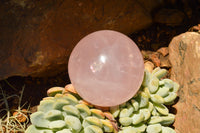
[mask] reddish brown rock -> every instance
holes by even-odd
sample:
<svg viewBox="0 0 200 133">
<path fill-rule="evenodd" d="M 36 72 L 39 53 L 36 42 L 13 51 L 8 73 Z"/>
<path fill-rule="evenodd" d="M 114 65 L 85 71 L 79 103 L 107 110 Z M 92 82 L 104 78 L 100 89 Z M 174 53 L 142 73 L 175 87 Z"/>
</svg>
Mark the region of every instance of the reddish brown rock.
<svg viewBox="0 0 200 133">
<path fill-rule="evenodd" d="M 67 66 L 68 58 L 73 48 L 82 37 L 94 31 L 104 29 L 110 29 L 119 31 L 128 35 L 133 32 L 144 28 L 152 24 L 152 19 L 149 10 L 159 5 L 158 0 L 150 7 L 146 10 L 142 3 L 140 3 L 136 0 L 114 1 L 100 0 L 102 1 L 78 0 L 75 1 L 71 0 L 60 0 L 56 1 L 52 0 L 44 0 L 40 1 L 28 0 L 9 0 L 0 2 L 0 42 L 0 80 L 15 75 L 25 76 L 29 75 L 34 76 L 47 76 L 56 74 L 62 71 L 67 71 Z"/>
<path fill-rule="evenodd" d="M 162 56 L 165 56 L 169 54 L 169 52 L 168 47 L 162 47 L 156 51 L 162 54 Z"/>
<path fill-rule="evenodd" d="M 176 118 L 174 125 L 177 132 L 178 133 L 199 133 L 200 131 L 200 101 L 199 103 L 200 95 L 200 35 L 199 33 L 191 32 L 187 32 L 175 37 L 174 37 L 169 46 L 169 58 L 172 65 L 171 75 L 171 79 L 174 80 L 180 84 L 180 88 L 178 92 L 179 99 L 177 103 L 173 106 L 175 107 L 177 111 Z"/>
<path fill-rule="evenodd" d="M 165 56 L 165 57 L 161 55 L 160 56 L 160 63 L 161 61 L 160 67 L 170 68 L 171 66 L 169 59 L 169 56 Z"/>
<path fill-rule="evenodd" d="M 155 66 L 160 67 L 161 61 L 160 63 L 159 54 L 155 52 L 156 53 L 151 54 L 150 58 L 155 65 Z"/>
</svg>

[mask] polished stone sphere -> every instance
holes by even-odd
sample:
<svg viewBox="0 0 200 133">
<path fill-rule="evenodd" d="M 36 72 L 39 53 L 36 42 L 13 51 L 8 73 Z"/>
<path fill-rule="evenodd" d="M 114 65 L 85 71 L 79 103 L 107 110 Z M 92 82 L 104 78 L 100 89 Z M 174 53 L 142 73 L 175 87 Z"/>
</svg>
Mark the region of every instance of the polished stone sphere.
<svg viewBox="0 0 200 133">
<path fill-rule="evenodd" d="M 115 31 L 107 30 L 101 30 L 90 34 L 80 40 L 71 53 L 68 65 L 68 69 L 70 80 L 80 96 L 85 100 L 92 104 L 105 107 L 118 105 L 127 101 L 135 95 L 139 89 L 143 80 L 144 72 L 144 61 L 139 49 L 136 45 L 130 38 L 123 34 Z"/>
</svg>

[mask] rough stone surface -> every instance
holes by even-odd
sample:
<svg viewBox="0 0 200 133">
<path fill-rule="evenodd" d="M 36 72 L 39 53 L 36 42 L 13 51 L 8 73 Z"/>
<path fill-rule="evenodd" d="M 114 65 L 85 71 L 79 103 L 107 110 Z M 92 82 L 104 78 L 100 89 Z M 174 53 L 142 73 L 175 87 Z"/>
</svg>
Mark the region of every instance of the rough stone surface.
<svg viewBox="0 0 200 133">
<path fill-rule="evenodd" d="M 169 54 L 169 52 L 168 47 L 163 47 L 159 49 L 158 48 L 157 52 L 161 53 L 164 57 Z"/>
<path fill-rule="evenodd" d="M 167 69 L 171 68 L 171 65 L 169 61 L 168 48 L 164 47 L 162 47 L 156 52 L 150 51 L 146 51 L 142 50 L 141 52 L 143 56 L 144 60 L 151 61 L 155 66 L 160 67 L 169 68 Z M 147 63 L 146 66 L 148 66 L 147 68 L 149 67 L 149 63 Z M 150 67 L 152 67 L 151 64 Z M 151 71 L 151 69 L 148 70 Z"/>
<path fill-rule="evenodd" d="M 178 92 L 179 99 L 177 103 L 173 106 L 175 107 L 177 111 L 176 118 L 174 125 L 177 132 L 178 133 L 199 133 L 200 131 L 200 101 L 199 103 L 200 95 L 200 34 L 193 32 L 187 32 L 175 37 L 174 37 L 169 46 L 169 58 L 172 65 L 171 78 L 173 80 L 177 81 L 180 85 L 180 89 Z"/>
<path fill-rule="evenodd" d="M 151 8 L 146 9 L 141 2 L 139 4 L 137 0 L 113 1 L 102 0 L 100 1 L 96 0 L 92 1 L 88 0 L 64 0 L 66 1 L 60 0 L 57 1 L 51 0 L 36 1 L 32 0 L 10 0 L 6 1 L 0 1 L 0 63 L 0 80 L 8 77 L 17 75 L 24 76 L 30 75 L 33 76 L 47 76 L 52 75 L 67 69 L 68 58 L 73 48 L 81 38 L 90 33 L 97 30 L 110 29 L 119 31 L 128 35 L 133 32 L 144 28 L 152 24 L 152 19 L 149 10 L 153 8 L 157 5 L 159 5 L 159 0 L 155 1 Z"/>
</svg>

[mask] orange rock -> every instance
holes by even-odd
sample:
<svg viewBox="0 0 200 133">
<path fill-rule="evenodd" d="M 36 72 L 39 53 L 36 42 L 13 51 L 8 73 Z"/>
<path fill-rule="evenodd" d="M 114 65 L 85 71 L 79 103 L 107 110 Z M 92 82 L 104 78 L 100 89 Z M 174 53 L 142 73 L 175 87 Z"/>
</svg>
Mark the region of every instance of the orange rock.
<svg viewBox="0 0 200 133">
<path fill-rule="evenodd" d="M 159 49 L 158 48 L 157 52 L 160 53 L 164 56 L 168 55 L 169 53 L 168 47 L 163 47 Z"/>
<path fill-rule="evenodd" d="M 174 37 L 169 45 L 169 59 L 171 63 L 172 67 L 171 74 L 171 79 L 175 81 L 180 84 L 180 88 L 178 92 L 179 99 L 178 102 L 173 106 L 175 107 L 177 111 L 175 123 L 172 125 L 174 126 L 177 133 L 200 133 L 200 101 L 199 103 L 200 95 L 200 34 L 199 34 L 195 32 L 187 32 L 175 37 Z"/>
<path fill-rule="evenodd" d="M 13 116 L 15 116 L 17 120 L 21 123 L 25 122 L 26 121 L 28 116 L 27 115 L 27 110 L 26 109 L 22 109 L 21 112 L 17 111 L 13 113 Z"/>
<path fill-rule="evenodd" d="M 150 58 L 154 64 L 158 67 L 160 67 L 161 64 L 158 53 L 153 53 L 150 57 Z"/>
</svg>

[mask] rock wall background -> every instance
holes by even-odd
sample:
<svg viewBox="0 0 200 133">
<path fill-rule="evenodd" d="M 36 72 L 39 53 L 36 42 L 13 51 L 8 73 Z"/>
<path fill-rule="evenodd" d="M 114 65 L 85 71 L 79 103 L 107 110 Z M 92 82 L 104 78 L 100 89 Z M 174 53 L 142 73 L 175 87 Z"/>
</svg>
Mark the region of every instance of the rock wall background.
<svg viewBox="0 0 200 133">
<path fill-rule="evenodd" d="M 122 1 L 92 0 L 57 0 L 59 1 L 49 0 L 36 1 L 34 0 L 12 0 L 8 1 L 1 1 L 0 4 L 0 58 L 0 79 L 4 79 L 13 76 L 51 76 L 63 71 L 67 71 L 67 66 L 68 58 L 73 48 L 81 38 L 88 34 L 97 30 L 108 29 L 116 30 L 128 35 L 134 32 L 145 28 L 151 25 L 152 23 L 151 11 L 162 4 L 157 0 L 154 2 L 150 2 L 150 0 L 145 1 L 129 0 Z"/>
</svg>

